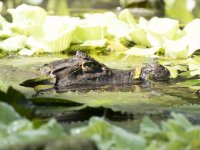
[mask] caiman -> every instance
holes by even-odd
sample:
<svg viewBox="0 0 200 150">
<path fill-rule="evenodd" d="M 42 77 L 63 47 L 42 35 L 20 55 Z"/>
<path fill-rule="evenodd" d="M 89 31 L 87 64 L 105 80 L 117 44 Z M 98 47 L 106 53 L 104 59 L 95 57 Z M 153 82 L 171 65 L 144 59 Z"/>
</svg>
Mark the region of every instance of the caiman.
<svg viewBox="0 0 200 150">
<path fill-rule="evenodd" d="M 170 73 L 168 69 L 162 65 L 156 62 L 152 62 L 141 68 L 140 72 L 136 78 L 136 69 L 128 70 L 122 70 L 112 69 L 108 67 L 104 64 L 97 61 L 91 57 L 82 52 L 77 51 L 75 56 L 70 59 L 66 59 L 54 61 L 47 64 L 41 67 L 41 71 L 51 77 L 55 78 L 54 87 L 56 89 L 64 89 L 68 90 L 73 89 L 79 90 L 79 88 L 86 89 L 94 89 L 98 87 L 110 85 L 111 86 L 138 85 L 146 84 L 149 80 L 158 81 L 165 81 L 169 79 Z M 21 84 L 26 86 L 27 81 Z"/>
</svg>

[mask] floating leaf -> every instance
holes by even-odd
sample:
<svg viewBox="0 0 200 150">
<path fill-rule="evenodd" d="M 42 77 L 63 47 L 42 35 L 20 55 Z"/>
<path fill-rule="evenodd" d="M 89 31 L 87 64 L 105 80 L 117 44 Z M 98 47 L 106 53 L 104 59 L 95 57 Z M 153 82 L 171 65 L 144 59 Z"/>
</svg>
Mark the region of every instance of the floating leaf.
<svg viewBox="0 0 200 150">
<path fill-rule="evenodd" d="M 80 103 L 85 104 L 90 107 L 98 108 L 99 107 L 110 108 L 115 111 L 127 112 L 135 114 L 158 114 L 162 112 L 172 105 L 176 106 L 177 105 L 181 105 L 186 103 L 188 102 L 184 101 L 180 98 L 172 96 L 159 94 L 159 93 L 155 94 L 150 92 L 151 93 L 139 92 L 136 91 L 132 92 L 111 92 L 105 91 L 99 92 L 92 91 L 90 92 L 85 93 L 77 92 L 73 92 L 59 93 L 59 94 L 51 92 L 52 93 L 45 93 L 41 95 L 39 95 L 39 98 L 46 98 L 47 104 L 48 102 L 48 98 L 56 97 L 58 99 L 62 99 L 68 101 L 68 100 Z M 114 97 L 112 96 L 115 95 Z"/>
</svg>

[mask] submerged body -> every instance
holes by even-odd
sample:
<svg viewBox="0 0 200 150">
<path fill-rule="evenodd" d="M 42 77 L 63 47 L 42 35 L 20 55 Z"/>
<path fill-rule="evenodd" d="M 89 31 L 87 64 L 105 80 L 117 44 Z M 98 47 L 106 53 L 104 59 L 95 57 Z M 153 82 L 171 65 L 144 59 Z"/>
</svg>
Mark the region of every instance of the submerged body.
<svg viewBox="0 0 200 150">
<path fill-rule="evenodd" d="M 70 59 L 67 59 L 50 62 L 50 63 L 43 66 L 42 69 L 43 72 L 56 79 L 54 86 L 58 88 L 65 87 L 65 88 L 74 86 L 75 87 L 84 86 L 87 88 L 89 85 L 92 89 L 92 86 L 97 87 L 97 86 L 114 85 L 118 86 L 123 85 L 135 85 L 135 84 L 139 85 L 148 82 L 149 78 L 152 80 L 159 81 L 164 81 L 169 79 L 170 73 L 166 68 L 158 63 L 151 63 L 142 68 L 138 77 L 134 79 L 136 71 L 135 69 L 129 70 L 125 70 L 127 71 L 121 70 L 111 69 L 105 65 L 97 61 L 84 53 L 77 51 L 76 55 Z"/>
</svg>

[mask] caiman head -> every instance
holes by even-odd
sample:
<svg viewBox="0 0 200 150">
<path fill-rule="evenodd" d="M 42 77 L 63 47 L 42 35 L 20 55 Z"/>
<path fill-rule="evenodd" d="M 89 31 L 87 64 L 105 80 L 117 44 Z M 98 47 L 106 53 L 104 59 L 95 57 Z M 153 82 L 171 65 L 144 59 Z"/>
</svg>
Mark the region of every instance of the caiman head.
<svg viewBox="0 0 200 150">
<path fill-rule="evenodd" d="M 48 64 L 44 65 L 43 69 L 42 69 L 45 73 L 50 75 L 56 78 L 55 86 L 59 87 L 61 86 L 80 85 L 94 84 L 99 84 L 104 83 L 112 78 L 113 74 L 111 70 L 108 67 L 92 58 L 84 53 L 77 51 L 75 56 L 70 59 L 69 59 L 54 61 Z"/>
<path fill-rule="evenodd" d="M 156 62 L 152 62 L 148 64 L 142 68 L 139 77 L 136 79 L 134 78 L 135 74 L 135 69 L 125 71 L 123 70 L 110 69 L 105 65 L 97 61 L 84 53 L 77 51 L 75 56 L 70 59 L 66 59 L 62 60 L 54 61 L 48 64 L 44 65 L 43 70 L 46 74 L 50 75 L 56 78 L 55 87 L 63 87 L 74 86 L 86 85 L 84 86 L 91 85 L 97 86 L 104 85 L 111 85 L 140 84 L 144 83 L 148 80 L 150 79 L 155 81 L 159 81 L 168 80 L 170 75 L 170 74 L 167 68 Z"/>
</svg>

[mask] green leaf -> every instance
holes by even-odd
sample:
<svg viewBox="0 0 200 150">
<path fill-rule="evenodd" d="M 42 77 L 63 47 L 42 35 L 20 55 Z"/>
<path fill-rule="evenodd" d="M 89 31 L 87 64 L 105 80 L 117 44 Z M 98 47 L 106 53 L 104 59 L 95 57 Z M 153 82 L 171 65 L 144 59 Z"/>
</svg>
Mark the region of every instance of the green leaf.
<svg viewBox="0 0 200 150">
<path fill-rule="evenodd" d="M 21 93 L 11 87 L 10 87 L 7 92 L 7 93 L 3 95 L 4 96 L 0 98 L 0 102 L 1 101 L 5 102 L 13 106 L 16 111 L 20 113 L 20 115 L 25 116 L 29 118 L 31 118 L 33 114 L 33 106 L 30 106 L 30 105 L 27 99 L 24 95 L 24 94 Z"/>
<path fill-rule="evenodd" d="M 200 41 L 198 37 L 198 36 L 200 33 L 200 28 L 199 30 L 200 23 L 200 19 L 194 19 L 185 26 L 184 30 L 186 34 L 185 37 L 188 44 L 188 55 L 186 56 L 191 56 L 196 50 L 200 49 Z"/>
<path fill-rule="evenodd" d="M 134 148 L 135 149 L 140 150 L 144 150 L 146 146 L 146 140 L 143 138 L 137 135 L 132 133 L 128 133 L 128 132 L 121 128 L 115 127 L 113 127 L 112 132 L 112 133 L 114 137 L 115 142 L 116 140 L 115 146 L 116 144 L 116 149 L 121 150 L 121 149 L 132 150 L 133 146 Z"/>
<path fill-rule="evenodd" d="M 49 140 L 56 139 L 63 136 L 63 131 L 60 126 L 55 121 L 51 120 L 46 124 L 42 126 L 38 129 L 30 128 L 24 128 L 23 131 L 21 127 L 21 131 L 16 131 L 14 130 L 9 134 L 5 137 L 1 138 L 0 143 L 0 149 L 4 149 L 13 147 L 18 146 L 18 147 L 21 146 L 33 143 L 45 141 Z M 12 131 L 12 127 L 8 127 L 7 130 L 7 131 L 11 130 Z M 27 122 L 28 124 L 30 123 L 28 122 Z M 25 126 L 27 125 L 25 124 L 24 124 Z"/>
<path fill-rule="evenodd" d="M 176 40 L 165 40 L 164 44 L 165 52 L 165 56 L 172 58 L 179 59 L 184 59 L 188 57 L 189 56 L 191 56 L 187 53 L 189 53 L 188 45 L 186 39 L 187 38 L 183 38 L 179 40 L 174 41 Z"/>
<path fill-rule="evenodd" d="M 19 114 L 9 105 L 3 102 L 0 102 L 0 125 L 1 123 L 4 124 L 9 124 L 14 121 L 17 120 L 19 120 L 21 118 Z"/>
<path fill-rule="evenodd" d="M 130 34 L 132 29 L 131 26 L 123 21 L 119 20 L 115 13 L 110 12 L 106 12 L 102 14 L 98 14 L 86 15 L 85 14 L 86 18 L 80 25 L 84 23 L 85 23 L 85 25 L 90 27 L 94 26 L 99 27 L 105 31 L 100 33 L 103 36 L 109 37 L 111 36 L 117 39 L 127 37 L 129 37 L 129 32 Z M 97 32 L 98 34 L 96 35 L 100 35 L 99 32 Z M 98 31 L 100 30 L 96 30 Z M 105 37 L 101 37 L 103 38 Z"/>
<path fill-rule="evenodd" d="M 72 41 L 74 36 L 75 36 L 75 33 L 77 22 L 79 22 L 79 20 L 75 18 L 71 18 L 66 16 L 59 16 L 61 17 L 55 16 L 48 16 L 45 21 L 43 27 L 44 25 L 44 36 L 41 38 L 35 39 L 38 41 L 32 43 L 33 45 L 31 46 L 38 47 L 37 44 L 37 43 L 41 45 L 40 49 L 41 48 L 43 48 L 45 51 L 50 52 L 60 52 L 67 49 Z"/>
<path fill-rule="evenodd" d="M 19 118 L 12 118 L 12 121 L 11 119 L 8 115 L 6 121 L 2 120 L 0 120 L 0 131 L 3 131 L 1 132 L 0 133 L 0 149 L 11 149 L 15 147 L 19 148 L 20 147 L 28 144 L 41 143 L 41 142 L 56 139 L 59 137 L 61 137 L 65 136 L 65 135 L 62 128 L 56 121 L 52 119 L 52 120 L 36 129 L 33 125 L 33 123 L 28 120 Z M 10 107 L 4 108 L 11 113 L 12 113 L 12 111 L 10 112 Z M 0 110 L 3 111 L 1 110 L 6 111 L 3 109 L 0 109 Z M 16 115 L 17 113 L 15 112 L 14 114 Z M 9 118 L 11 120 L 8 122 Z M 3 124 L 6 123 L 6 125 Z"/>
<path fill-rule="evenodd" d="M 179 28 L 179 22 L 176 20 L 168 18 L 162 18 L 154 17 L 149 21 L 148 30 L 151 32 L 149 33 L 154 33 L 160 36 L 160 35 L 168 38 L 169 39 L 173 39 L 177 33 L 177 32 Z"/>
<path fill-rule="evenodd" d="M 17 35 L 12 37 L 11 37 L 5 40 L 0 43 L 0 49 L 4 51 L 15 51 L 13 52 L 23 49 L 25 47 L 26 39 L 26 37 L 22 35 Z"/>
<path fill-rule="evenodd" d="M 188 1 L 186 0 L 181 0 L 183 1 L 177 0 L 165 0 L 166 8 L 165 6 L 166 10 L 166 16 L 172 18 L 174 18 L 181 21 L 182 23 L 186 23 L 192 20 L 193 18 L 191 10 L 187 9 L 190 7 L 187 7 L 187 5 Z"/>
<path fill-rule="evenodd" d="M 137 149 L 144 150 L 146 145 L 146 143 L 144 139 L 132 133 L 128 133 L 128 132 L 120 128 L 114 126 L 110 124 L 104 120 L 100 118 L 91 118 L 89 122 L 89 126 L 75 129 L 71 130 L 72 134 L 78 134 L 84 136 L 89 137 L 96 141 L 100 149 L 105 149 L 103 150 L 110 149 L 114 149 L 119 150 L 123 149 L 127 150 L 131 150 L 133 147 Z"/>
<path fill-rule="evenodd" d="M 141 28 L 135 28 L 135 30 L 134 28 L 130 34 L 132 41 L 139 45 L 146 46 L 151 46 L 151 45 L 148 40 L 147 38 L 147 34 L 145 30 Z"/>
<path fill-rule="evenodd" d="M 114 143 L 113 139 L 112 138 L 112 134 L 110 130 L 111 130 L 112 126 L 107 122 L 100 118 L 98 118 L 94 117 L 90 119 L 88 126 L 72 129 L 71 132 L 72 135 L 82 135 L 84 137 L 90 138 L 94 140 L 98 145 L 98 146 L 100 149 L 109 150 L 112 146 Z"/>
<path fill-rule="evenodd" d="M 144 117 L 140 125 L 140 131 L 142 132 L 146 132 L 151 134 L 158 133 L 161 131 L 159 126 L 152 121 L 149 117 Z"/>
<path fill-rule="evenodd" d="M 178 81 L 177 86 L 182 87 L 187 87 L 191 89 L 198 90 L 200 89 L 200 80 L 198 79 L 189 79 L 191 80 L 187 80 L 183 82 L 179 82 Z"/>
<path fill-rule="evenodd" d="M 190 74 L 191 76 L 200 75 L 200 68 L 199 67 L 200 61 L 197 59 L 190 59 L 189 62 L 188 66 L 190 71 Z M 196 57 L 198 58 L 198 56 Z"/>
<path fill-rule="evenodd" d="M 79 24 L 76 28 L 75 32 L 74 33 L 74 37 L 72 41 L 72 42 L 76 43 L 80 43 L 84 42 L 88 40 L 100 40 L 104 39 L 105 35 L 106 28 L 105 26 L 95 25 L 89 25 L 89 23 L 87 24 Z"/>
<path fill-rule="evenodd" d="M 180 149 L 189 150 L 192 148 L 188 147 L 188 145 L 187 141 L 186 141 L 182 139 L 176 139 L 174 140 L 173 138 L 173 140 L 166 144 L 166 149 L 169 150 L 176 150 Z"/>
<path fill-rule="evenodd" d="M 37 142 L 46 141 L 51 139 L 55 139 L 59 137 L 61 137 L 65 135 L 62 128 L 55 120 L 51 120 L 47 123 L 41 126 L 36 129 L 33 124 L 33 123 L 26 119 L 21 118 L 19 114 L 9 105 L 5 103 L 1 102 L 0 103 L 0 149 L 8 149 L 13 147 L 20 146 Z"/>
<path fill-rule="evenodd" d="M 121 11 L 119 15 L 119 19 L 123 21 L 132 26 L 135 26 L 136 24 L 136 22 L 132 15 L 128 9 L 125 9 Z"/>
<path fill-rule="evenodd" d="M 66 150 L 64 149 L 69 150 L 86 150 L 84 149 L 91 150 L 97 150 L 97 147 L 95 142 L 94 141 L 87 138 L 75 137 L 71 136 L 69 137 L 59 138 L 56 140 L 49 142 L 44 142 L 43 148 L 49 150 Z M 37 148 L 40 148 L 41 146 L 41 144 L 39 144 L 38 143 Z"/>
<path fill-rule="evenodd" d="M 55 137 L 53 138 L 60 137 L 62 135 L 64 135 L 63 129 L 61 125 L 57 123 L 58 122 L 54 119 L 51 119 L 49 122 L 41 126 L 39 129 L 39 130 L 43 131 L 41 130 L 47 131 L 47 135 L 48 133 L 47 137 L 48 139 L 48 135 L 50 137 Z"/>
<path fill-rule="evenodd" d="M 200 148 L 200 142 L 199 144 L 200 138 L 200 127 L 198 126 L 194 126 L 190 128 L 186 131 L 185 135 L 186 137 L 186 138 L 190 145 L 191 145 L 192 149 L 196 149 L 195 150 Z"/>
<path fill-rule="evenodd" d="M 26 130 L 32 130 L 33 128 L 33 124 L 28 120 L 24 119 L 20 119 L 16 121 L 12 121 L 9 125 L 9 134 L 13 134 L 22 132 Z"/>
<path fill-rule="evenodd" d="M 179 28 L 179 24 L 177 20 L 175 20 L 167 18 L 163 18 L 153 17 L 148 23 L 148 25 L 146 30 L 147 34 L 147 38 L 151 46 L 160 47 L 164 48 L 163 47 L 163 45 L 166 39 L 173 39 L 175 38 Z"/>
<path fill-rule="evenodd" d="M 161 128 L 148 117 L 144 117 L 141 123 L 140 124 L 140 130 L 139 135 L 140 135 L 147 139 L 149 143 L 153 142 L 154 141 L 160 141 L 164 142 L 168 140 L 167 139 L 166 135 L 162 132 Z"/>
<path fill-rule="evenodd" d="M 191 127 L 192 125 L 183 115 L 179 114 L 172 113 L 172 117 L 175 119 L 170 119 L 165 122 L 163 122 L 162 127 L 165 132 L 168 132 L 168 138 L 172 140 L 177 138 L 177 135 L 179 138 L 179 136 L 183 138 L 184 133 L 188 130 L 187 129 Z"/>
<path fill-rule="evenodd" d="M 179 149 L 186 150 L 195 150 L 199 149 L 200 131 L 199 125 L 192 125 L 183 115 L 179 114 L 172 113 L 173 118 L 165 120 L 161 126 L 161 127 L 152 121 L 148 117 L 144 118 L 139 132 L 137 135 L 133 133 L 127 132 L 127 131 L 108 123 L 108 122 L 101 118 L 90 118 L 89 125 L 85 127 L 77 128 L 71 131 L 72 135 L 78 135 L 82 137 L 92 138 L 97 144 L 99 148 L 104 150 L 109 149 L 115 149 L 117 150 L 126 149 L 128 150 L 134 148 L 134 149 L 157 150 L 175 150 Z"/>
<path fill-rule="evenodd" d="M 31 35 L 35 37 L 41 37 L 41 36 L 43 33 L 42 29 L 42 25 L 46 19 L 47 13 L 43 8 L 36 6 L 32 6 L 24 4 L 23 4 L 14 9 L 9 9 L 8 12 L 11 13 L 13 19 L 13 23 L 16 29 L 14 30 L 17 30 L 22 33 L 26 35 Z"/>
</svg>

